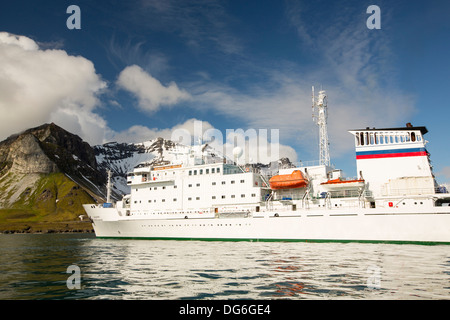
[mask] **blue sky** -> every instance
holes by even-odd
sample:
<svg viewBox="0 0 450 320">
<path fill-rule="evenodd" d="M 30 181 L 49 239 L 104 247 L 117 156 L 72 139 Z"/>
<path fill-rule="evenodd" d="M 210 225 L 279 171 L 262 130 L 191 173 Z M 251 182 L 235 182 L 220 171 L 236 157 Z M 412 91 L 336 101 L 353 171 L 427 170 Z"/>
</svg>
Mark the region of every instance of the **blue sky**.
<svg viewBox="0 0 450 320">
<path fill-rule="evenodd" d="M 160 136 L 169 137 L 175 128 L 191 128 L 194 119 L 204 121 L 204 128 L 215 128 L 225 133 L 226 129 L 279 129 L 282 154 L 298 160 L 316 160 L 318 156 L 318 131 L 311 117 L 311 86 L 324 89 L 328 92 L 330 149 L 332 162 L 351 176 L 356 175 L 352 136 L 346 130 L 356 128 L 403 126 L 408 122 L 429 128 L 427 136 L 435 172 L 440 182 L 450 181 L 449 136 L 450 111 L 446 94 L 450 88 L 450 24 L 449 19 L 450 5 L 449 1 L 223 1 L 213 0 L 117 1 L 18 1 L 3 3 L 0 13 L 0 111 L 4 115 L 0 121 L 0 139 L 30 127 L 53 121 L 92 144 L 115 140 L 135 142 Z M 73 3 L 81 8 L 81 30 L 68 30 L 66 8 Z M 366 22 L 370 15 L 365 11 L 373 3 L 381 8 L 381 29 L 367 29 Z"/>
</svg>

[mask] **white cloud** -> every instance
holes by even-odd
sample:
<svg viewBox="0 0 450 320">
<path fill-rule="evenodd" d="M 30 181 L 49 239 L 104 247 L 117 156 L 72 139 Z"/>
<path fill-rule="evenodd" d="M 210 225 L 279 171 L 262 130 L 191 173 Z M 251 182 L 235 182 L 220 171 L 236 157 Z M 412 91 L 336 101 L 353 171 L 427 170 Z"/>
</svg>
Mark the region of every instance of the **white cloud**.
<svg viewBox="0 0 450 320">
<path fill-rule="evenodd" d="M 131 127 L 126 130 L 119 132 L 114 133 L 111 138 L 111 141 L 124 142 L 136 143 L 154 139 L 161 137 L 165 139 L 170 139 L 176 134 L 176 130 L 185 130 L 196 139 L 203 134 L 203 130 L 213 129 L 212 125 L 205 121 L 201 122 L 201 126 L 200 131 L 195 128 L 195 123 L 200 121 L 196 119 L 188 119 L 183 123 L 176 125 L 171 128 L 149 128 L 145 126 L 137 125 Z"/>
<path fill-rule="evenodd" d="M 71 123 L 72 128 L 78 128 L 76 133 L 85 138 L 90 137 L 92 127 L 98 126 L 98 122 L 92 123 L 92 118 L 99 118 L 93 112 L 99 103 L 97 96 L 106 87 L 106 83 L 96 73 L 92 62 L 80 56 L 70 56 L 63 50 L 41 50 L 36 42 L 28 37 L 15 35 L 5 32 L 0 32 L 0 115 L 0 139 L 3 139 L 13 133 L 54 120 L 58 123 Z"/>
<path fill-rule="evenodd" d="M 169 83 L 169 85 L 165 86 L 158 80 L 146 72 L 140 67 L 136 65 L 132 65 L 125 68 L 120 74 L 118 78 L 117 83 L 120 87 L 134 94 L 138 100 L 139 106 L 143 111 L 153 112 L 157 110 L 162 106 L 171 106 L 183 100 L 189 99 L 190 95 L 185 90 L 179 89 L 177 85 L 173 82 Z"/>
<path fill-rule="evenodd" d="M 226 142 L 222 147 L 224 151 L 223 152 L 229 159 L 233 159 L 234 155 L 233 153 L 235 148 L 238 147 L 242 149 L 242 154 L 237 160 L 239 164 L 250 163 L 260 163 L 267 164 L 272 161 L 276 161 L 282 158 L 288 158 L 292 162 L 297 162 L 297 155 L 295 151 L 292 147 L 281 144 L 278 138 L 278 130 L 254 129 L 246 129 L 248 130 L 239 129 L 235 130 L 231 130 L 226 136 Z"/>
</svg>

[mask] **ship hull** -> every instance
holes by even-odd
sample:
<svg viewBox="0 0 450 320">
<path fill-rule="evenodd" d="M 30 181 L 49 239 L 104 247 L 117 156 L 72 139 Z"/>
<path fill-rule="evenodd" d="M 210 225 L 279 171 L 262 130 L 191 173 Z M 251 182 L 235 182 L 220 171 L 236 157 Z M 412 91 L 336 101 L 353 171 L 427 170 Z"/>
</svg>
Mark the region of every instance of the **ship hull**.
<svg viewBox="0 0 450 320">
<path fill-rule="evenodd" d="M 284 212 L 277 215 L 273 212 L 265 214 L 259 217 L 237 218 L 142 219 L 135 218 L 106 221 L 104 213 L 102 219 L 97 211 L 108 210 L 101 208 L 88 209 L 88 215 L 92 217 L 97 216 L 93 221 L 93 226 L 97 237 L 106 238 L 170 239 L 179 240 L 198 240 L 297 241 L 345 241 L 433 243 L 450 244 L 450 212 L 439 211 L 426 213 L 414 212 L 385 212 L 374 209 L 336 210 L 313 210 L 300 213 L 298 211 Z"/>
</svg>

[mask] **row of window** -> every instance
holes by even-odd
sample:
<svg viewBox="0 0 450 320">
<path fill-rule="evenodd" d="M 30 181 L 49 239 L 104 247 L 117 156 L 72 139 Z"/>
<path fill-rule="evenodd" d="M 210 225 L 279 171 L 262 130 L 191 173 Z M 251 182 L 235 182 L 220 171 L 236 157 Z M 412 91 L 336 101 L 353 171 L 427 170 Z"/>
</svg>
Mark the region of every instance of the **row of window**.
<svg viewBox="0 0 450 320">
<path fill-rule="evenodd" d="M 158 190 L 158 187 L 150 187 L 149 190 Z M 231 180 L 230 182 L 231 184 L 235 184 L 235 180 Z M 245 183 L 245 182 L 244 178 L 243 180 L 240 180 L 240 183 Z M 221 184 L 224 185 L 226 184 L 226 181 L 222 181 Z M 197 182 L 196 187 L 200 187 L 200 183 L 198 183 Z M 188 187 L 193 187 L 193 184 L 188 184 Z M 165 188 L 166 190 L 166 186 L 165 186 L 160 187 L 164 190 Z M 212 182 L 212 185 L 216 185 L 216 182 Z M 173 188 L 176 189 L 177 187 L 177 185 L 174 185 Z M 137 191 L 140 189 L 134 189 Z"/>
<path fill-rule="evenodd" d="M 220 167 L 216 167 L 218 168 L 209 168 L 203 169 L 189 170 L 189 175 L 198 175 L 214 173 L 220 173 Z M 132 179 L 133 179 L 135 175 L 140 176 L 138 175 L 142 175 L 143 179 L 147 180 L 147 178 L 149 174 L 145 173 L 139 174 L 138 172 L 137 174 L 133 173 L 128 173 L 128 177 Z M 152 177 L 159 177 L 160 173 L 158 172 L 154 172 L 156 173 L 150 174 L 151 178 Z M 164 173 L 164 177 L 168 175 L 168 172 L 164 172 Z M 172 171 L 172 175 L 175 175 L 175 171 Z M 161 173 L 161 177 L 163 174 L 163 173 Z"/>
<path fill-rule="evenodd" d="M 391 133 L 381 132 L 357 132 L 355 136 L 356 140 L 356 145 L 359 146 L 369 145 L 384 144 L 389 144 L 421 141 L 422 139 L 420 134 L 418 135 L 414 132 Z"/>
<path fill-rule="evenodd" d="M 220 173 L 220 167 L 216 167 L 218 168 L 210 168 L 194 170 L 189 170 L 189 176 L 193 175 L 197 175 L 197 172 L 200 176 L 201 175 L 205 172 L 205 174 L 210 174 L 211 171 L 211 174 L 218 173 Z"/>
<path fill-rule="evenodd" d="M 148 200 L 148 203 L 155 203 L 158 201 L 156 200 Z M 134 202 L 136 204 L 138 203 L 142 203 L 142 200 L 137 201 L 136 199 Z M 188 201 L 192 201 L 193 199 L 193 197 L 188 197 L 187 199 Z M 240 196 L 241 198 L 245 198 L 246 196 L 245 194 L 241 194 Z M 213 195 L 211 199 L 213 200 L 217 199 L 217 197 Z M 256 197 L 256 194 L 252 192 L 251 197 Z M 221 199 L 226 199 L 226 196 L 222 194 Z M 231 195 L 230 197 L 234 199 L 235 197 L 236 199 L 236 195 Z M 176 202 L 177 200 L 177 198 L 173 198 L 173 200 L 171 201 Z M 200 197 L 195 197 L 195 200 L 200 200 Z M 161 199 L 161 202 L 166 202 L 166 199 Z"/>
<path fill-rule="evenodd" d="M 233 224 L 229 223 L 209 224 L 210 223 L 198 224 L 194 224 L 196 223 L 192 224 L 186 224 L 188 225 L 182 224 L 171 224 L 167 225 L 163 224 L 141 225 L 141 227 L 184 227 L 189 226 L 187 227 L 194 226 L 192 227 L 202 226 L 206 227 L 221 226 L 248 226 L 252 224 L 248 223 L 237 223 Z"/>
<path fill-rule="evenodd" d="M 235 184 L 235 180 L 231 180 L 230 182 L 231 184 Z M 226 181 L 221 181 L 221 184 L 224 185 L 226 184 Z M 240 180 L 240 183 L 245 183 L 245 180 Z M 214 182 L 212 182 L 212 185 L 216 185 L 217 184 L 214 180 Z M 188 187 L 192 187 L 194 185 L 190 184 L 189 183 Z M 196 186 L 199 187 L 200 187 L 200 183 L 197 183 Z"/>
<path fill-rule="evenodd" d="M 153 187 L 153 190 L 157 190 L 159 188 L 157 187 Z M 165 186 L 160 187 L 164 190 L 165 188 L 166 190 L 166 186 Z M 174 185 L 173 188 L 176 189 L 177 187 L 177 185 Z M 136 188 L 136 190 L 135 188 L 136 192 L 140 190 Z M 149 190 L 152 190 L 152 187 L 150 187 Z"/>
</svg>

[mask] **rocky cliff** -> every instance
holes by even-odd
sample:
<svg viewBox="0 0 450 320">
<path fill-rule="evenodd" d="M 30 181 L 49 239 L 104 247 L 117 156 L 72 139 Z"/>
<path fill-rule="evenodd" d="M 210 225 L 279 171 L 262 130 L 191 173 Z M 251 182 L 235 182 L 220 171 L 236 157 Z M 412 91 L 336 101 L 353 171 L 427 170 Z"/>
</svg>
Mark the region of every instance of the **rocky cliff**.
<svg viewBox="0 0 450 320">
<path fill-rule="evenodd" d="M 14 222 L 19 220 L 40 221 L 58 221 L 78 219 L 78 215 L 85 214 L 81 204 L 102 200 L 105 193 L 106 173 L 98 168 L 94 150 L 78 136 L 72 134 L 52 123 L 29 129 L 19 134 L 11 136 L 0 143 L 0 223 Z"/>
</svg>

